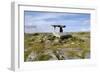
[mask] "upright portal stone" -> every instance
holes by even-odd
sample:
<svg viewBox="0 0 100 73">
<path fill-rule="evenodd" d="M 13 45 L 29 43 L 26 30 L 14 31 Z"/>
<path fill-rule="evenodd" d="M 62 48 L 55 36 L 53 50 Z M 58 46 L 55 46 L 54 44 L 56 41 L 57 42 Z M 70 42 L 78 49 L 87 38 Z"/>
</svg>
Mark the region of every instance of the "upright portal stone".
<svg viewBox="0 0 100 73">
<path fill-rule="evenodd" d="M 56 27 L 59 27 L 60 30 L 59 31 L 61 34 L 63 32 L 63 28 L 67 27 L 64 25 L 52 25 L 54 28 L 55 31 Z"/>
</svg>

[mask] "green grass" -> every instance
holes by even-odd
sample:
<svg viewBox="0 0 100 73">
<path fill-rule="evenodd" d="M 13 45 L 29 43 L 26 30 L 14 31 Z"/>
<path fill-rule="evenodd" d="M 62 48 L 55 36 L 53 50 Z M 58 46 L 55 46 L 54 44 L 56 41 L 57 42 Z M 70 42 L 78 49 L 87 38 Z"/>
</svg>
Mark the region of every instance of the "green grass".
<svg viewBox="0 0 100 73">
<path fill-rule="evenodd" d="M 28 56 L 32 51 L 36 52 L 38 56 L 37 55 L 38 59 L 36 59 L 40 61 L 43 60 L 48 60 L 52 57 L 48 55 L 44 55 L 44 53 L 43 53 L 40 55 L 39 56 L 40 53 L 45 51 L 45 53 L 47 49 L 54 51 L 55 50 L 59 48 L 61 49 L 66 48 L 72 48 L 74 49 L 79 48 L 82 50 L 80 51 L 72 51 L 74 50 L 70 51 L 67 51 L 68 55 L 65 56 L 69 56 L 67 57 L 74 59 L 74 57 L 77 57 L 81 59 L 84 59 L 87 53 L 90 53 L 90 32 L 70 32 L 70 35 L 63 36 L 59 38 L 58 38 L 52 35 L 54 34 L 50 33 L 37 33 L 31 34 L 25 33 L 24 36 L 24 47 L 27 51 L 24 52 L 24 61 L 26 61 L 28 57 Z"/>
<path fill-rule="evenodd" d="M 49 55 L 45 55 L 41 54 L 43 55 L 38 55 L 36 59 L 36 60 L 43 61 L 48 60 L 52 57 Z"/>
</svg>

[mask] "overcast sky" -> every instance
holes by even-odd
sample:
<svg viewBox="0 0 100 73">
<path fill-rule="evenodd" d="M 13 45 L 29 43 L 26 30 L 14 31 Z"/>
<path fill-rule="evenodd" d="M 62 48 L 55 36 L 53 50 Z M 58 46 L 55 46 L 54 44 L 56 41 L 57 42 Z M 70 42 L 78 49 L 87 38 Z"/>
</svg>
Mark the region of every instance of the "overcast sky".
<svg viewBox="0 0 100 73">
<path fill-rule="evenodd" d="M 24 21 L 25 25 L 24 23 L 25 29 L 24 27 L 25 31 L 25 32 L 29 33 L 30 31 L 30 33 L 35 32 L 53 32 L 54 30 L 52 26 L 50 25 L 63 25 L 67 26 L 63 29 L 65 33 L 66 32 L 77 32 L 86 31 L 90 31 L 90 14 L 84 13 L 64 13 L 50 12 L 44 12 L 40 11 L 42 12 L 36 11 L 24 11 Z M 55 30 L 57 31 L 60 29 Z"/>
</svg>

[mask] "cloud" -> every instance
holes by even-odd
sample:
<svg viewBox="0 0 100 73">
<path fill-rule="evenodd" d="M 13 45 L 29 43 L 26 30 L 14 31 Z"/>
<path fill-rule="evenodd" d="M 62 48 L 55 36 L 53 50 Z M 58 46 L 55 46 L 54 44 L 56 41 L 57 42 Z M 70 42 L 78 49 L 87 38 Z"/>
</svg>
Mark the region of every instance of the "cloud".
<svg viewBox="0 0 100 73">
<path fill-rule="evenodd" d="M 36 28 L 29 28 L 31 29 L 25 28 L 25 30 L 27 33 L 30 29 L 30 32 L 37 32 L 35 31 L 40 32 L 52 32 L 53 31 L 53 27 L 50 26 L 56 24 L 66 25 L 66 28 L 64 29 L 65 33 L 67 31 L 79 31 L 83 30 L 83 28 L 88 30 L 89 28 L 90 30 L 90 14 L 85 14 L 81 13 L 83 14 L 77 13 L 62 13 L 48 12 L 34 12 L 26 11 L 25 14 L 25 26 L 33 26 L 33 25 L 37 26 L 37 30 Z"/>
</svg>

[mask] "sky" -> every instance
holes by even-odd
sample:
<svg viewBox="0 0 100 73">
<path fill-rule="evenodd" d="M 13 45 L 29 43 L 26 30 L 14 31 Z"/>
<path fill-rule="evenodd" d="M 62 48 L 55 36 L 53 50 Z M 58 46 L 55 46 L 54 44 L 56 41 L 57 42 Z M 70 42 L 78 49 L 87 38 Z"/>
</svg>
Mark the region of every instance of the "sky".
<svg viewBox="0 0 100 73">
<path fill-rule="evenodd" d="M 86 13 L 71 13 L 57 12 L 49 12 L 35 11 L 24 11 L 24 29 L 26 33 L 42 32 L 54 32 L 54 29 L 52 26 L 53 25 L 64 25 L 67 27 L 63 28 L 64 33 L 65 32 L 77 32 L 90 31 L 90 14 Z M 57 29 L 55 31 L 58 32 L 59 32 L 59 28 L 55 28 Z"/>
</svg>

